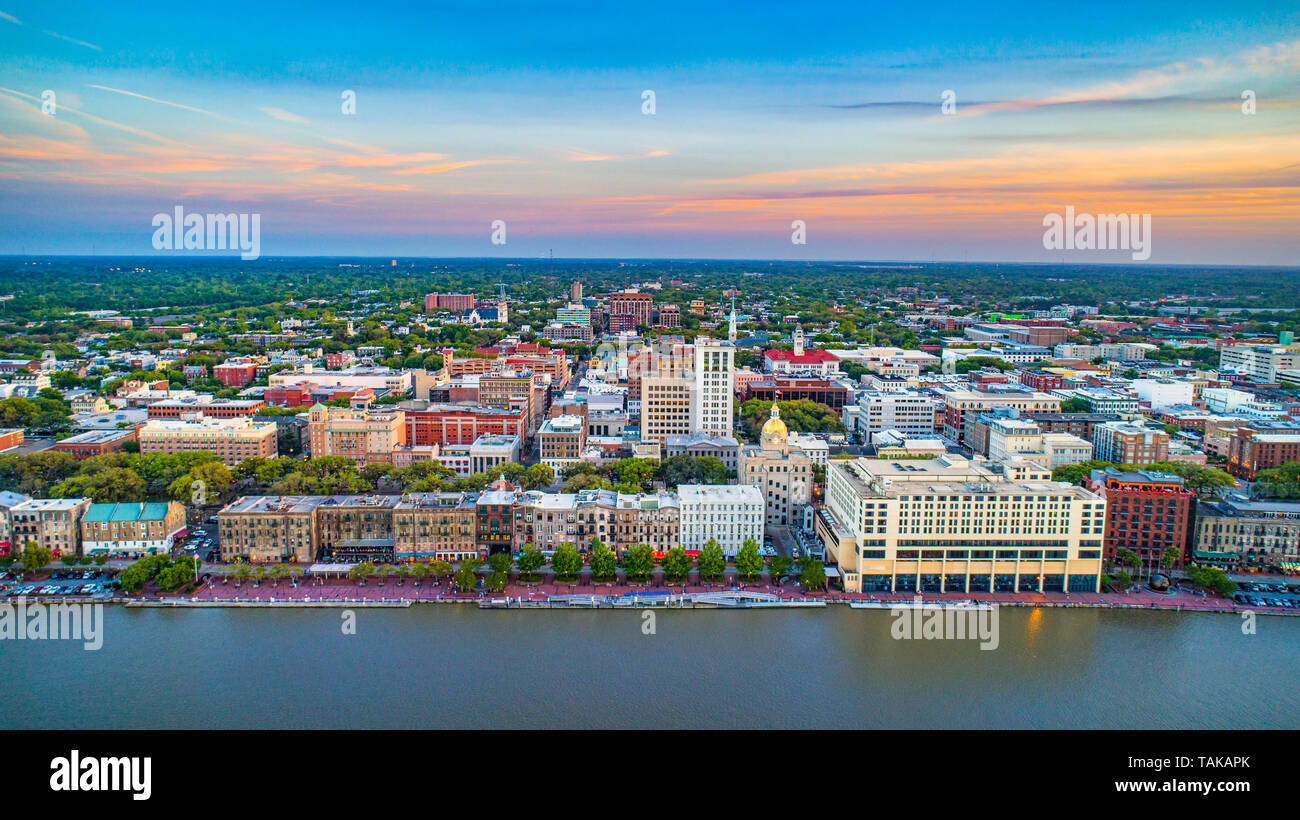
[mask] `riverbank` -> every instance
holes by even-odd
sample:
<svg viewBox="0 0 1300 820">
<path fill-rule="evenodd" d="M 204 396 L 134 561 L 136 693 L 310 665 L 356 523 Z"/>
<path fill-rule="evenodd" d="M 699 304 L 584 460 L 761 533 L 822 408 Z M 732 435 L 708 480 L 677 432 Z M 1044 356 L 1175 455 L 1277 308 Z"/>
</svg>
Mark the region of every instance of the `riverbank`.
<svg viewBox="0 0 1300 820">
<path fill-rule="evenodd" d="M 509 585 L 502 593 L 459 592 L 446 585 L 397 583 L 358 585 L 347 580 L 271 585 L 205 583 L 191 594 L 119 597 L 109 600 L 135 607 L 400 607 L 416 604 L 467 604 L 493 609 L 733 608 L 738 609 L 799 607 L 858 604 L 885 609 L 914 602 L 917 593 L 809 593 L 797 587 L 762 585 L 731 586 L 713 585 L 672 585 L 668 587 L 576 584 Z M 1168 593 L 1141 590 L 1122 593 L 923 593 L 918 597 L 927 602 L 993 604 L 1010 607 L 1134 609 L 1235 614 L 1247 611 L 1263 614 L 1300 616 L 1300 610 L 1245 606 L 1190 590 L 1178 589 Z"/>
</svg>

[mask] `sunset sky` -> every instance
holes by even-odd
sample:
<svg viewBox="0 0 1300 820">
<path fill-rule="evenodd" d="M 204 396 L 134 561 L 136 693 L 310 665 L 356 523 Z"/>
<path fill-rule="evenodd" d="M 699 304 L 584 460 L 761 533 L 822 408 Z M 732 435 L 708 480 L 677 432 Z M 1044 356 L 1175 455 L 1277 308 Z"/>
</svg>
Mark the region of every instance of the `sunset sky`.
<svg viewBox="0 0 1300 820">
<path fill-rule="evenodd" d="M 1300 264 L 1300 5 L 1294 2 L 1008 3 L 996 12 L 978 3 L 596 3 L 552 2 L 309 4 L 291 12 L 269 2 L 124 3 L 0 0 L 0 253 L 153 253 L 151 217 L 181 204 L 188 211 L 261 213 L 262 256 L 298 255 L 867 259 L 1127 262 L 1127 252 L 1047 251 L 1041 245 L 1045 213 L 1150 213 L 1154 222 L 1151 263 Z M 807 222 L 807 245 L 790 244 L 792 220 Z M 507 245 L 490 244 L 490 223 L 507 222 Z M 939 110 L 945 89 L 956 93 L 956 114 Z M 642 91 L 654 90 L 656 113 L 642 114 Z M 345 89 L 356 94 L 356 114 L 340 111 Z M 54 117 L 40 110 L 45 90 L 56 93 Z M 1242 113 L 1242 92 L 1256 95 L 1257 114 Z"/>
</svg>

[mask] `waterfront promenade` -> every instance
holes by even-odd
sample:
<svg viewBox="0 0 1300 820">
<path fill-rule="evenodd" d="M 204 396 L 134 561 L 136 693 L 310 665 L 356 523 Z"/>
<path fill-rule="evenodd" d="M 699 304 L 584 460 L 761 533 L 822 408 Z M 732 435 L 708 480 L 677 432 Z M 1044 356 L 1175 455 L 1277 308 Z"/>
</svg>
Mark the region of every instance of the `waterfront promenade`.
<svg viewBox="0 0 1300 820">
<path fill-rule="evenodd" d="M 733 589 L 772 594 L 786 601 L 821 599 L 829 604 L 863 602 L 886 604 L 912 602 L 916 593 L 867 593 L 809 592 L 792 582 L 779 586 L 759 583 L 733 586 L 724 584 L 656 585 L 538 583 L 508 585 L 503 592 L 458 592 L 448 584 L 423 581 L 417 586 L 410 581 L 400 584 L 391 579 L 382 584 L 373 578 L 363 586 L 347 579 L 303 581 L 295 585 L 283 580 L 276 586 L 265 580 L 259 586 L 247 581 L 240 585 L 209 581 L 189 596 L 160 596 L 164 600 L 193 605 L 242 602 L 250 604 L 305 603 L 337 604 L 350 601 L 362 605 L 387 602 L 438 603 L 479 603 L 508 598 L 541 604 L 551 596 L 621 596 L 629 593 L 670 591 L 675 596 L 720 592 Z M 972 601 L 1014 606 L 1083 607 L 1104 607 L 1202 611 L 1232 613 L 1248 610 L 1275 614 L 1297 614 L 1293 611 L 1235 605 L 1233 601 L 1182 589 L 1165 594 L 1143 589 L 1122 593 L 989 593 L 973 594 L 951 593 L 923 593 L 924 601 Z"/>
</svg>

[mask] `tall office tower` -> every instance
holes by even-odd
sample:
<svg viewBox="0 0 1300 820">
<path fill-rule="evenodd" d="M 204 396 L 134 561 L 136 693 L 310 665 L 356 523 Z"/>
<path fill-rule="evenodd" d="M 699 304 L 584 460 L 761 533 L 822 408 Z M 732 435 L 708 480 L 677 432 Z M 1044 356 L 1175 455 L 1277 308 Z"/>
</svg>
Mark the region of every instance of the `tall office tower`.
<svg viewBox="0 0 1300 820">
<path fill-rule="evenodd" d="M 582 283 L 578 281 L 571 282 L 570 291 L 570 302 L 579 302 L 582 300 L 583 288 Z"/>
<path fill-rule="evenodd" d="M 692 432 L 714 435 L 729 435 L 733 433 L 734 373 L 734 362 L 735 348 L 731 343 L 704 337 L 697 337 L 695 341 L 694 357 L 695 399 L 691 407 Z"/>
</svg>

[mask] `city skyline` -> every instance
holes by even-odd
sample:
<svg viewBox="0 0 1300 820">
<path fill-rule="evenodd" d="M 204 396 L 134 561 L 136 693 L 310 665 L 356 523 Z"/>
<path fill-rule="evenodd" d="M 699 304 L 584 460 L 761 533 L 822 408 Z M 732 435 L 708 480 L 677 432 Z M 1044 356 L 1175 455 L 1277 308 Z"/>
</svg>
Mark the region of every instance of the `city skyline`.
<svg viewBox="0 0 1300 820">
<path fill-rule="evenodd" d="M 0 8 L 0 173 L 9 196 L 0 201 L 0 253 L 150 255 L 154 251 L 152 217 L 170 211 L 260 213 L 262 256 L 499 257 L 1072 262 L 1130 262 L 1127 251 L 1046 250 L 1044 216 L 1067 211 L 1152 215 L 1151 264 L 1300 264 L 1298 177 L 1300 149 L 1300 13 L 1277 3 L 1179 5 L 1176 24 L 1167 3 L 1139 8 L 1099 3 L 1093 16 L 1031 6 L 996 17 L 948 3 L 933 4 L 932 25 L 919 26 L 911 10 L 758 7 L 742 12 L 678 5 L 594 14 L 577 5 L 557 13 L 506 3 L 489 14 L 448 9 L 357 15 L 327 3 L 311 19 L 238 1 L 223 7 L 222 19 L 249 22 L 228 38 L 213 38 L 204 17 L 172 6 L 138 6 L 126 12 L 73 3 L 54 10 L 12 1 Z M 505 245 L 490 241 L 496 219 L 507 225 Z M 794 221 L 806 226 L 806 244 L 791 244 Z M 46 90 L 55 92 L 52 116 L 41 113 Z M 1253 91 L 1256 114 L 1243 112 L 1245 91 Z M 354 92 L 355 114 L 343 114 L 346 91 Z"/>
</svg>

